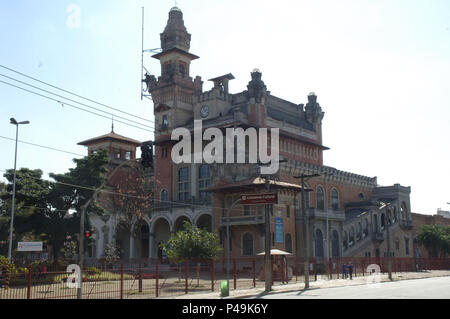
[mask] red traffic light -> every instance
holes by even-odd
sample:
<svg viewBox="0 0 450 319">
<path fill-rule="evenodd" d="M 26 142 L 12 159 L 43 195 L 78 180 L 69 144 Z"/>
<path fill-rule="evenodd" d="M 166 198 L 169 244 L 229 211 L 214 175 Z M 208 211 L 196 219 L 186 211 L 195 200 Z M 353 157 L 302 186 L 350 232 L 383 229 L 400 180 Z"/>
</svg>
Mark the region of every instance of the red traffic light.
<svg viewBox="0 0 450 319">
<path fill-rule="evenodd" d="M 88 231 L 85 232 L 85 237 L 88 238 L 92 237 L 91 236 L 91 233 Z"/>
</svg>

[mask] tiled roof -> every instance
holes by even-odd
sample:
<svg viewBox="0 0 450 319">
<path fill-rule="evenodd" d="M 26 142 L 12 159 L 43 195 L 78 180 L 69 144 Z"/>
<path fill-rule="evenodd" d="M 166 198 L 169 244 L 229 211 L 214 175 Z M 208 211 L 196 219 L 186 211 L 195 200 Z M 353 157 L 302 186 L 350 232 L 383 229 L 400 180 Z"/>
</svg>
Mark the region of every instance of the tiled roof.
<svg viewBox="0 0 450 319">
<path fill-rule="evenodd" d="M 88 146 L 92 144 L 100 142 L 104 140 L 113 140 L 127 143 L 132 144 L 137 146 L 141 145 L 141 142 L 112 132 L 101 136 L 89 139 L 78 143 L 78 145 L 81 145 Z"/>
</svg>

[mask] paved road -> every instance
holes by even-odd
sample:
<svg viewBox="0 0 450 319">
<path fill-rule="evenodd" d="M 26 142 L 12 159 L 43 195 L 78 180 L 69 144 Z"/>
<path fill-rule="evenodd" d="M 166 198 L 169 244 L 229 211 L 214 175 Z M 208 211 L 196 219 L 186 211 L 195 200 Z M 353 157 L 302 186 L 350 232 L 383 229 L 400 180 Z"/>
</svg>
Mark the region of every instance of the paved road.
<svg viewBox="0 0 450 319">
<path fill-rule="evenodd" d="M 450 277 L 438 277 L 434 278 L 407 280 L 364 285 L 342 287 L 313 289 L 299 292 L 279 293 L 262 296 L 258 296 L 259 298 L 274 299 L 365 299 L 450 299 Z"/>
</svg>

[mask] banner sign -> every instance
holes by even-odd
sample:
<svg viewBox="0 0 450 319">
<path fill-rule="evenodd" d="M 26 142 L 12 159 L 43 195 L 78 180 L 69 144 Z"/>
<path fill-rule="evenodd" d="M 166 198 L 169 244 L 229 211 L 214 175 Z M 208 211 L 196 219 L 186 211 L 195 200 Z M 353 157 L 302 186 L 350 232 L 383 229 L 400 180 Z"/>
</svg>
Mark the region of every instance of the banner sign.
<svg viewBox="0 0 450 319">
<path fill-rule="evenodd" d="M 17 251 L 42 251 L 43 249 L 43 242 L 18 242 L 18 247 Z"/>
<path fill-rule="evenodd" d="M 284 236 L 283 219 L 282 217 L 275 217 L 275 243 L 283 243 Z"/>
<path fill-rule="evenodd" d="M 278 202 L 278 198 L 277 193 L 264 193 L 262 194 L 252 194 L 242 195 L 241 198 L 241 204 L 244 205 L 268 204 L 275 204 Z"/>
</svg>

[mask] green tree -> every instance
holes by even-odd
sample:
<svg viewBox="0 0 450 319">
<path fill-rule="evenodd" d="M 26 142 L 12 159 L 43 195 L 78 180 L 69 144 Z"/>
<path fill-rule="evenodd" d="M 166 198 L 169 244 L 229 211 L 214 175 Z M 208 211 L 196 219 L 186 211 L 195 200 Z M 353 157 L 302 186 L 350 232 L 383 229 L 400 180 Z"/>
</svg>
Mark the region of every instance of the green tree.
<svg viewBox="0 0 450 319">
<path fill-rule="evenodd" d="M 27 240 L 40 239 L 39 234 L 33 231 L 39 228 L 39 224 L 35 225 L 35 220 L 31 217 L 39 210 L 46 210 L 48 207 L 46 198 L 50 190 L 50 183 L 42 179 L 42 171 L 38 169 L 32 170 L 26 168 L 22 168 L 16 171 L 16 198 L 14 218 L 13 248 L 16 242 L 27 236 Z M 9 183 L 1 187 L 0 192 L 0 241 L 8 243 L 9 239 L 9 231 L 14 173 L 13 169 L 8 169 L 4 175 Z M 1 252 L 4 253 L 6 245 L 1 245 Z"/>
<path fill-rule="evenodd" d="M 69 173 L 59 174 L 55 174 L 51 173 L 50 176 L 58 183 L 52 183 L 50 192 L 47 197 L 50 209 L 40 213 L 39 219 L 43 224 L 44 235 L 48 242 L 52 244 L 54 260 L 56 261 L 62 248 L 67 235 L 75 235 L 79 233 L 79 229 L 81 206 L 85 204 L 93 195 L 94 189 L 102 185 L 103 181 L 105 180 L 106 166 L 108 162 L 108 156 L 105 150 L 80 159 L 73 159 L 77 167 L 69 169 Z M 86 217 L 86 229 L 90 229 L 89 217 L 89 213 L 99 214 L 100 215 L 105 212 L 95 199 L 88 207 Z M 77 212 L 70 216 L 67 213 L 69 209 L 73 209 Z"/>
<path fill-rule="evenodd" d="M 195 260 L 198 262 L 201 260 L 208 260 L 217 258 L 220 254 L 222 250 L 219 244 L 219 238 L 216 233 L 209 232 L 204 229 L 201 229 L 193 225 L 186 220 L 183 225 L 183 230 L 179 231 L 171 236 L 167 243 L 162 243 L 161 247 L 170 259 L 175 262 L 180 262 L 186 260 Z M 197 263 L 197 286 L 199 283 L 199 263 Z"/>
<path fill-rule="evenodd" d="M 222 250 L 219 244 L 219 239 L 217 234 L 204 230 L 192 225 L 186 221 L 183 225 L 183 230 L 171 235 L 171 236 L 167 243 L 162 243 L 161 245 L 163 250 L 169 258 L 175 261 L 189 260 L 212 259 L 217 258 L 220 254 Z"/>
<path fill-rule="evenodd" d="M 431 258 L 446 257 L 450 252 L 450 226 L 445 227 L 441 225 L 434 224 L 432 225 L 423 225 L 420 229 L 418 233 L 417 239 L 418 243 L 424 246 L 427 250 Z"/>
</svg>

